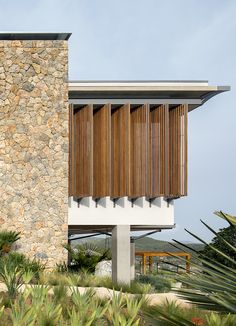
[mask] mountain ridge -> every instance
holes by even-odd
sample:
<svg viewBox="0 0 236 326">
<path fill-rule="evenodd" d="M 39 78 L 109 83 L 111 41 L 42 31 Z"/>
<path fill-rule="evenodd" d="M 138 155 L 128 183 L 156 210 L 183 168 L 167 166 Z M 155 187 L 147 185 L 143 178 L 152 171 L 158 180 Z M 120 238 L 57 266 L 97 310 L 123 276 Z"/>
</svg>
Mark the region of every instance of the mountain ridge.
<svg viewBox="0 0 236 326">
<path fill-rule="evenodd" d="M 182 251 L 186 252 L 190 252 L 192 251 L 184 247 L 182 247 L 173 242 L 170 242 L 156 239 L 149 237 L 144 237 L 146 238 L 142 238 L 135 241 L 135 251 L 148 251 L 169 252 L 178 252 Z M 78 240 L 72 241 L 73 245 L 81 244 L 86 242 L 88 243 L 92 243 L 97 246 L 103 248 L 110 248 L 111 246 L 111 239 L 110 237 L 108 238 L 98 238 Z M 185 243 L 187 242 L 183 243 L 183 244 L 193 249 L 198 251 L 203 250 L 204 246 L 203 244 L 199 243 Z M 176 248 L 172 245 L 178 245 L 179 249 Z"/>
</svg>

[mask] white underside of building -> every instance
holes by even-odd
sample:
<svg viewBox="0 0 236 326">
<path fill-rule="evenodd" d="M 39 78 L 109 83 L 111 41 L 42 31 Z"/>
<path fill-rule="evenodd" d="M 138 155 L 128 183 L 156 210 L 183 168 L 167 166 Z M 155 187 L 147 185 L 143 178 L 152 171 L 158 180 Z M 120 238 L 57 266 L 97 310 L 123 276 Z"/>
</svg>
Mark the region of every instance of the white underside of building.
<svg viewBox="0 0 236 326">
<path fill-rule="evenodd" d="M 68 225 L 82 225 L 80 226 L 89 225 L 143 225 L 161 226 L 165 227 L 174 225 L 174 201 L 167 201 L 162 197 L 156 198 L 151 201 L 148 200 L 144 197 L 140 197 L 132 201 L 126 197 L 120 198 L 114 202 L 110 197 L 105 197 L 96 201 L 91 198 L 93 197 L 86 197 L 79 200 L 79 201 L 72 197 L 69 197 L 69 204 Z"/>
</svg>

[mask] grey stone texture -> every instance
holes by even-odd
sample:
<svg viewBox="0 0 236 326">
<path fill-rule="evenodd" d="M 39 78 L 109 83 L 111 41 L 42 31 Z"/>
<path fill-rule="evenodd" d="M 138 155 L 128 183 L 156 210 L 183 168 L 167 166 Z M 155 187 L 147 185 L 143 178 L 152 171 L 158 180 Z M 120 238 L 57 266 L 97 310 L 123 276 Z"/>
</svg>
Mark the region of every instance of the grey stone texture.
<svg viewBox="0 0 236 326">
<path fill-rule="evenodd" d="M 16 245 L 17 250 L 26 254 L 32 258 L 35 257 L 45 262 L 48 268 L 52 268 L 55 264 L 67 260 L 67 254 L 63 246 L 67 241 L 68 223 L 68 105 L 68 49 L 66 41 L 0 41 L 0 230 L 13 230 L 21 232 L 21 238 Z"/>
</svg>

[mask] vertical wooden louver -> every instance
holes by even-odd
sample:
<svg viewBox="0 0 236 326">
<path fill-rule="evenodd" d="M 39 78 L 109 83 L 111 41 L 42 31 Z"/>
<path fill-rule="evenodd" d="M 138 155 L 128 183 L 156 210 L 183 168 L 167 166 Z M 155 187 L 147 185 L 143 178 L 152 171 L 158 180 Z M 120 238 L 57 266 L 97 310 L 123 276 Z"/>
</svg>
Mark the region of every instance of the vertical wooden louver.
<svg viewBox="0 0 236 326">
<path fill-rule="evenodd" d="M 93 197 L 98 198 L 108 196 L 110 196 L 110 144 L 111 146 L 110 137 L 110 126 L 111 110 L 111 106 L 108 104 L 101 107 L 94 109 L 93 114 Z"/>
<path fill-rule="evenodd" d="M 188 109 L 187 105 L 170 105 L 165 104 L 151 105 L 131 105 L 127 104 L 115 105 L 107 104 L 103 105 L 80 105 L 70 106 L 70 145 L 69 162 L 70 166 L 69 177 L 69 194 L 78 198 L 90 196 L 97 198 L 109 196 L 115 198 L 127 196 L 134 198 L 144 196 L 151 198 L 162 196 L 167 197 L 177 197 L 187 195 L 187 117 Z"/>
<path fill-rule="evenodd" d="M 129 197 L 134 198 L 142 196 L 145 196 L 146 192 L 147 172 L 147 134 L 148 128 L 147 129 L 148 114 L 148 105 L 143 105 L 135 108 L 131 108 L 130 115 L 130 151 L 129 174 L 130 178 L 129 183 Z"/>
<path fill-rule="evenodd" d="M 168 154 L 169 136 L 168 132 L 169 128 L 169 118 L 168 105 L 161 105 L 150 108 L 149 119 L 149 140 L 148 163 L 148 197 L 153 198 L 166 195 L 168 192 Z"/>
<path fill-rule="evenodd" d="M 73 146 L 74 150 L 75 168 L 77 172 L 74 179 L 74 192 L 77 197 L 92 196 L 92 164 L 93 132 L 92 105 L 87 105 L 74 110 L 73 123 L 74 142 Z"/>
<path fill-rule="evenodd" d="M 187 195 L 187 105 L 180 105 L 171 109 L 169 115 L 169 178 L 169 195 L 174 197 L 183 196 Z"/>
<path fill-rule="evenodd" d="M 128 165 L 129 157 L 129 122 L 130 108 L 129 104 L 128 104 L 115 108 L 111 111 L 111 197 L 116 198 L 126 196 L 128 191 L 129 171 L 129 163 Z"/>
</svg>

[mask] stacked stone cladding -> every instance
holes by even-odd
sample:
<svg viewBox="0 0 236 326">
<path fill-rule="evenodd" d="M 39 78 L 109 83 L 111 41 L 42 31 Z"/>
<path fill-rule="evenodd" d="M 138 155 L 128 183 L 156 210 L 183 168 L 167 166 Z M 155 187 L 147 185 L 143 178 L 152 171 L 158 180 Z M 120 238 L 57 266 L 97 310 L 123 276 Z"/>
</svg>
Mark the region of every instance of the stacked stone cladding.
<svg viewBox="0 0 236 326">
<path fill-rule="evenodd" d="M 67 257 L 63 244 L 67 243 L 68 227 L 68 122 L 68 49 L 66 41 L 27 41 L 0 41 L 0 230 L 12 230 L 21 232 L 21 238 L 16 245 L 16 249 L 32 258 L 35 257 L 43 260 L 48 268 L 54 267 L 55 263 L 65 261 Z"/>
</svg>

